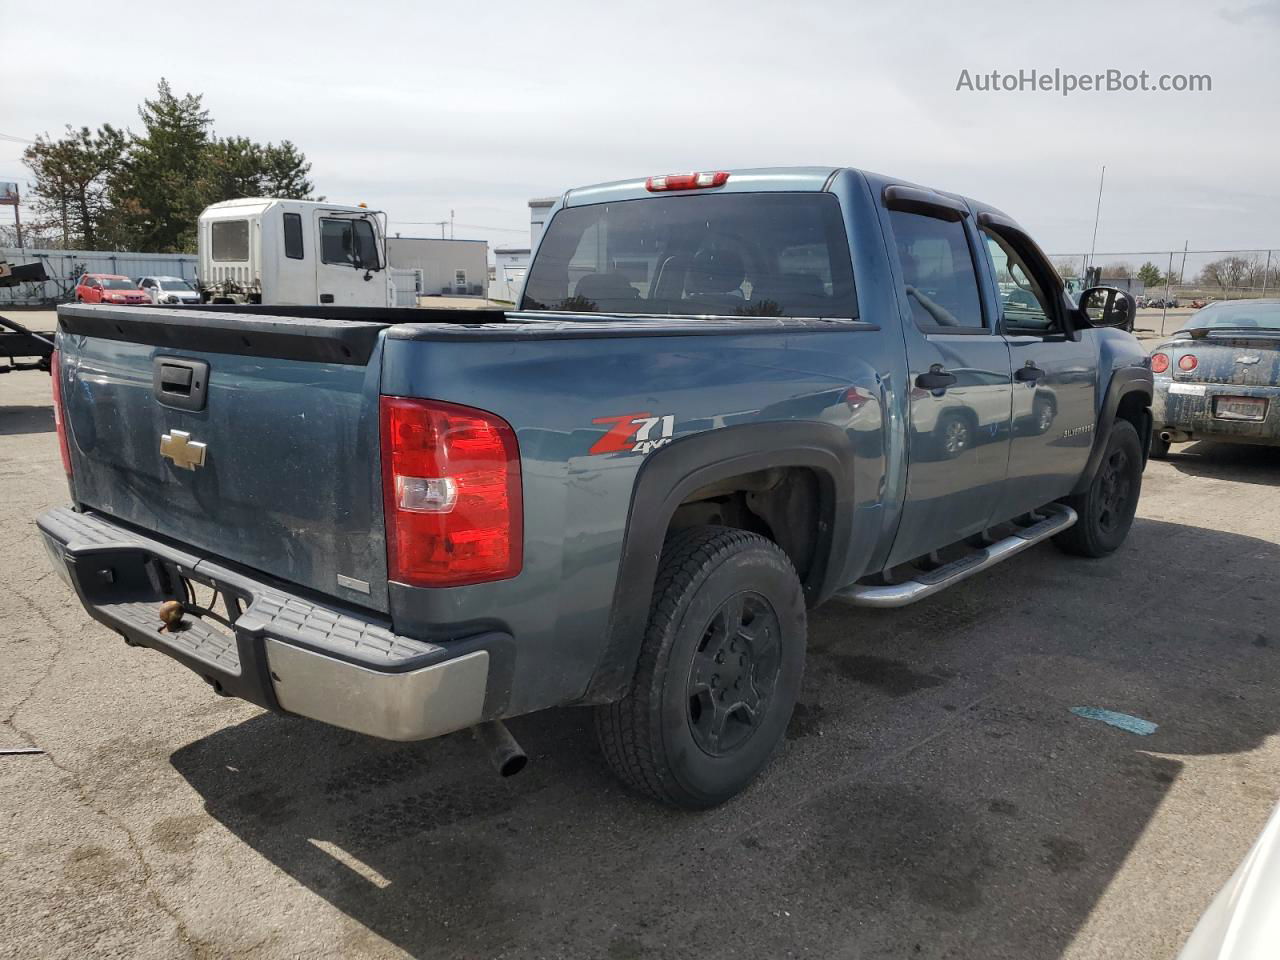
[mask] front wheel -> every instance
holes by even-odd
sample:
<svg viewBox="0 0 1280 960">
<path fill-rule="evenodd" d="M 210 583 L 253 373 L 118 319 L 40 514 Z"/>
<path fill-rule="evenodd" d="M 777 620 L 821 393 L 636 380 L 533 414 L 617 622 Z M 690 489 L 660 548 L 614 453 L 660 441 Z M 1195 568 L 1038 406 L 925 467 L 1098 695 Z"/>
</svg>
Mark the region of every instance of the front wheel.
<svg viewBox="0 0 1280 960">
<path fill-rule="evenodd" d="M 1063 501 L 1078 513 L 1077 523 L 1054 538 L 1055 543 L 1067 553 L 1090 557 L 1100 557 L 1110 554 L 1123 543 L 1132 524 L 1141 490 L 1143 463 L 1142 448 L 1136 429 L 1127 420 L 1117 420 L 1113 425 L 1102 460 L 1089 487 L 1084 493 L 1067 498 Z"/>
<path fill-rule="evenodd" d="M 678 532 L 665 545 L 632 689 L 620 701 L 597 708 L 596 725 L 602 751 L 617 777 L 633 788 L 665 803 L 692 808 L 711 807 L 737 794 L 760 772 L 781 740 L 798 695 L 804 667 L 806 619 L 803 590 L 789 559 L 775 543 L 748 531 L 712 526 Z"/>
</svg>

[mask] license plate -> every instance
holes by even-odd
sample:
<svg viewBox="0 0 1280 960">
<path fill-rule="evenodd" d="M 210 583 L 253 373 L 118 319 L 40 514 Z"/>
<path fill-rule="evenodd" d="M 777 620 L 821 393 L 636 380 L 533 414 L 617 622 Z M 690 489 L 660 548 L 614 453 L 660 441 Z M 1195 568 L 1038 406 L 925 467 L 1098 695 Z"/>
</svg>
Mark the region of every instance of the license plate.
<svg viewBox="0 0 1280 960">
<path fill-rule="evenodd" d="M 1241 397 L 1220 397 L 1215 398 L 1215 405 L 1214 414 L 1216 418 L 1230 420 L 1260 421 L 1265 419 L 1267 403 L 1266 399 Z"/>
</svg>

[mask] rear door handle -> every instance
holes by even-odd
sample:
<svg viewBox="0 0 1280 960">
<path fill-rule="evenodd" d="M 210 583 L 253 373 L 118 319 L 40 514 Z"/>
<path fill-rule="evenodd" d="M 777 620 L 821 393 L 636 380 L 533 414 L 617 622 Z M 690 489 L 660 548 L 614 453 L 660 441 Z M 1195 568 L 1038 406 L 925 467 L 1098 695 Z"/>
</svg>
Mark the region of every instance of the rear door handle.
<svg viewBox="0 0 1280 960">
<path fill-rule="evenodd" d="M 941 392 L 958 381 L 956 376 L 944 370 L 941 364 L 933 364 L 927 372 L 918 375 L 915 382 L 918 388 L 934 392 Z"/>
<path fill-rule="evenodd" d="M 1029 382 L 1033 383 L 1037 381 L 1045 375 L 1045 371 L 1035 365 L 1034 361 L 1028 361 L 1025 365 L 1014 373 L 1014 379 L 1020 382 Z"/>
</svg>

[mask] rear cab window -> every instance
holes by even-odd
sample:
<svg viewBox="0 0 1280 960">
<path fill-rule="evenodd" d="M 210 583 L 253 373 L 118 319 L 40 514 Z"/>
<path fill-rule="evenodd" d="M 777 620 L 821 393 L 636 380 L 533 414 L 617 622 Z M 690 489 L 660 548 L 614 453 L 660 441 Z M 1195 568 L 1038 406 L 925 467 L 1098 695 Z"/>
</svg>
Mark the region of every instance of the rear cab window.
<svg viewBox="0 0 1280 960">
<path fill-rule="evenodd" d="M 656 197 L 564 208 L 550 222 L 526 280 L 521 310 L 654 315 L 835 318 L 854 319 L 858 314 L 849 245 L 837 197 L 823 193 L 747 193 Z"/>
<path fill-rule="evenodd" d="M 249 260 L 249 220 L 239 220 L 216 220 L 211 223 L 211 251 L 213 260 L 221 262 L 232 261 L 243 262 Z"/>
</svg>

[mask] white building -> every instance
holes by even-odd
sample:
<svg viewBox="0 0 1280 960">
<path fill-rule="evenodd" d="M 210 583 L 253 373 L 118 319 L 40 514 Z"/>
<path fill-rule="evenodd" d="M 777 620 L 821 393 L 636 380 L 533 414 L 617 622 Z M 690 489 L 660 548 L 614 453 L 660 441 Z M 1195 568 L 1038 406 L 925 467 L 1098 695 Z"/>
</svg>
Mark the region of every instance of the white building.
<svg viewBox="0 0 1280 960">
<path fill-rule="evenodd" d="M 494 249 L 495 261 L 494 278 L 490 288 L 490 298 L 514 303 L 519 295 L 528 270 L 531 258 L 531 248 L 526 246 L 501 246 Z"/>
<path fill-rule="evenodd" d="M 486 241 L 399 237 L 394 236 L 387 239 L 387 255 L 390 266 L 399 270 L 422 270 L 422 295 L 474 296 L 483 297 L 488 295 L 488 245 Z"/>
<path fill-rule="evenodd" d="M 559 197 L 533 198 L 527 203 L 530 209 L 531 229 L 530 244 L 531 248 L 536 249 L 552 207 L 558 202 Z"/>
</svg>

